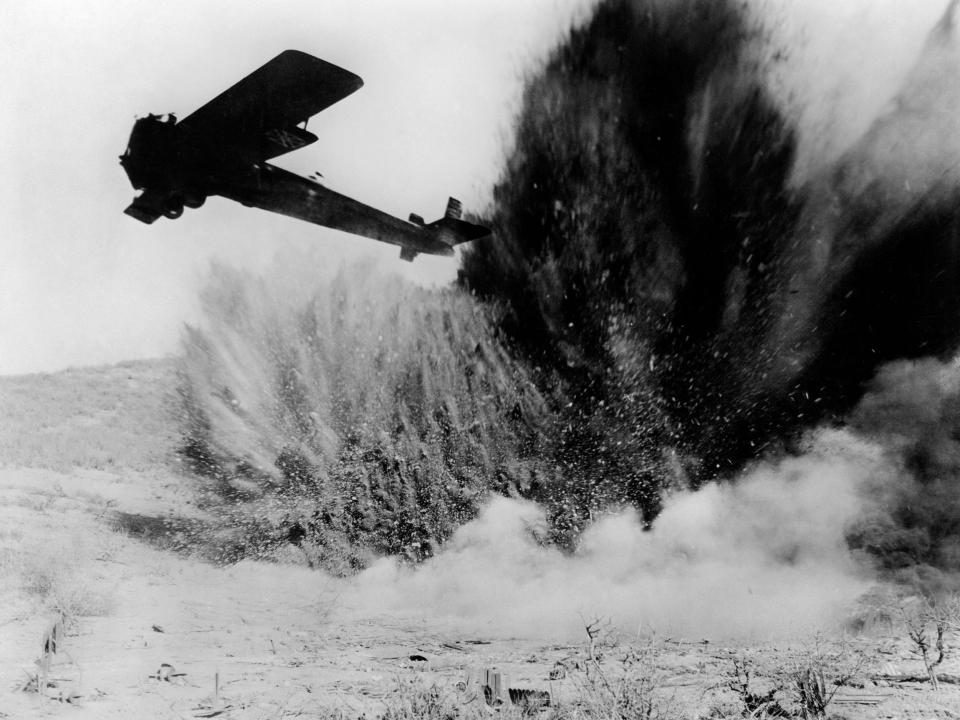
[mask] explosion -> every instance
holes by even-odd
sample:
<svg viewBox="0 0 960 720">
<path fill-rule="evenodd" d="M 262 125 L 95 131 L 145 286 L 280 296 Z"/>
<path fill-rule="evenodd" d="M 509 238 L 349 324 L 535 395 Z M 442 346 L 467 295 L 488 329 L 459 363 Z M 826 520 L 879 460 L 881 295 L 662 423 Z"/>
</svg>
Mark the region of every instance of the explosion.
<svg viewBox="0 0 960 720">
<path fill-rule="evenodd" d="M 296 525 L 329 571 L 359 574 L 357 588 L 384 587 L 382 602 L 403 608 L 410 598 L 440 598 L 449 612 L 481 619 L 493 592 L 523 622 L 536 625 L 530 594 L 557 598 L 555 612 L 541 612 L 544 627 L 581 609 L 693 632 L 720 627 L 731 633 L 762 632 L 778 622 L 766 611 L 790 603 L 797 626 L 834 616 L 879 576 L 931 593 L 950 588 L 960 567 L 960 452 L 957 447 L 960 371 L 951 359 L 960 341 L 960 260 L 957 238 L 960 179 L 960 48 L 953 0 L 876 100 L 854 124 L 826 111 L 794 35 L 773 3 L 702 0 L 604 0 L 528 81 L 508 158 L 485 218 L 495 237 L 466 251 L 457 287 L 437 292 L 370 282 L 367 271 L 347 270 L 296 298 L 276 301 L 291 286 L 279 268 L 271 281 L 219 273 L 207 295 L 208 326 L 189 331 L 181 384 L 187 453 L 197 467 L 238 491 L 310 499 Z M 854 76 L 852 64 L 836 69 L 834 92 Z M 718 608 L 738 606 L 751 622 L 738 624 Z M 424 562 L 413 571 L 384 555 Z"/>
</svg>

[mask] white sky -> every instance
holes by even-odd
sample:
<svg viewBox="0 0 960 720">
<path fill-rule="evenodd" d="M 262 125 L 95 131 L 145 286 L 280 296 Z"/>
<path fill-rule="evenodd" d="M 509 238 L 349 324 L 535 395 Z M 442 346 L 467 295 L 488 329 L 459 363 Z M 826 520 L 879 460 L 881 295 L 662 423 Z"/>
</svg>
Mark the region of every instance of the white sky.
<svg viewBox="0 0 960 720">
<path fill-rule="evenodd" d="M 313 252 L 319 272 L 362 254 L 422 282 L 447 282 L 456 275 L 457 260 L 421 256 L 411 265 L 398 260 L 398 249 L 215 198 L 176 221 L 161 219 L 147 227 L 121 213 L 135 194 L 118 163 L 135 116 L 174 111 L 182 118 L 286 48 L 301 49 L 361 75 L 365 87 L 309 122 L 320 141 L 277 162 L 304 175 L 319 169 L 329 186 L 399 216 L 417 212 L 430 221 L 442 214 L 448 194 L 460 198 L 468 210 L 483 208 L 503 157 L 523 77 L 575 20 L 582 19 L 595 0 L 79 0 L 0 0 L 0 87 L 5 92 L 0 127 L 0 374 L 40 371 L 175 352 L 182 322 L 195 319 L 197 290 L 211 257 L 256 270 L 267 266 L 276 253 Z M 774 26 L 774 43 L 789 50 L 778 72 L 781 95 L 800 123 L 801 162 L 827 161 L 861 133 L 896 89 L 947 0 L 751 0 Z"/>
<path fill-rule="evenodd" d="M 448 194 L 460 198 L 468 210 L 482 208 L 498 169 L 524 72 L 553 45 L 574 19 L 583 17 L 590 0 L 287 0 L 283 2 L 128 0 L 123 2 L 6 0 L 0 8 L 0 82 L 5 98 L 0 125 L 0 373 L 35 372 L 174 352 L 181 324 L 195 316 L 196 291 L 211 257 L 256 270 L 267 265 L 277 252 L 316 249 L 318 272 L 354 256 L 376 256 L 383 265 L 425 282 L 445 282 L 456 276 L 456 259 L 420 257 L 412 265 L 398 261 L 398 249 L 215 198 L 176 221 L 161 219 L 147 227 L 121 213 L 135 194 L 118 162 L 136 115 L 174 111 L 182 118 L 284 49 L 296 48 L 358 73 L 366 83 L 361 90 L 311 120 L 309 127 L 321 140 L 277 163 L 304 174 L 320 169 L 329 186 L 399 216 L 415 211 L 430 220 L 442 215 Z"/>
</svg>

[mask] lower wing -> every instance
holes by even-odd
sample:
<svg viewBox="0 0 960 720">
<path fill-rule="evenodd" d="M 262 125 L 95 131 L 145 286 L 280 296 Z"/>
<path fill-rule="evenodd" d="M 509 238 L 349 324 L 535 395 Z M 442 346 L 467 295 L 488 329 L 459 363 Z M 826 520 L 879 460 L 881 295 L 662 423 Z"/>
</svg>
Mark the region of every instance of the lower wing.
<svg viewBox="0 0 960 720">
<path fill-rule="evenodd" d="M 403 247 L 418 253 L 453 255 L 452 247 L 440 240 L 430 228 L 402 220 L 269 163 L 258 163 L 251 172 L 221 179 L 214 190 L 215 193 L 246 205 L 286 215 L 309 222 Z"/>
</svg>

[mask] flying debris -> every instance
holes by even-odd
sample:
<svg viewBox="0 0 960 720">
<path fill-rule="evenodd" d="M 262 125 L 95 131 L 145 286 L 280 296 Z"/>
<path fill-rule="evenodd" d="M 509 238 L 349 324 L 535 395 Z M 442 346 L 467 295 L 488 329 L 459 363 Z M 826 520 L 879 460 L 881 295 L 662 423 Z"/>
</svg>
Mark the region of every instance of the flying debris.
<svg viewBox="0 0 960 720">
<path fill-rule="evenodd" d="M 265 161 L 313 143 L 319 138 L 305 128 L 309 118 L 361 88 L 363 81 L 353 73 L 299 51 L 288 49 L 178 123 L 174 115 L 150 115 L 135 121 L 127 149 L 119 159 L 135 190 L 143 190 L 123 212 L 149 225 L 162 216 L 176 220 L 186 208 L 200 208 L 210 194 L 401 247 L 401 259 L 411 261 L 419 254 L 452 255 L 454 246 L 490 235 L 488 228 L 461 220 L 462 205 L 450 197 L 444 217 L 430 224 L 414 213 L 407 222 L 329 189 L 313 178 L 304 178 Z"/>
</svg>

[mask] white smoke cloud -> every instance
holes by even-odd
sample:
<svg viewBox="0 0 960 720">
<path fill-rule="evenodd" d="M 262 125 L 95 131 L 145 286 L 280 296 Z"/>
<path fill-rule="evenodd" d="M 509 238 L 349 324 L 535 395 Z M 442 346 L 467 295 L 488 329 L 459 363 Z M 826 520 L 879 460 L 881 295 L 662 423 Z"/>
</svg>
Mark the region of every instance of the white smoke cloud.
<svg viewBox="0 0 960 720">
<path fill-rule="evenodd" d="M 748 471 L 736 482 L 673 495 L 649 531 L 644 531 L 635 513 L 627 510 L 598 520 L 586 531 L 576 552 L 569 555 L 539 542 L 547 527 L 543 510 L 529 501 L 493 498 L 478 519 L 459 530 L 440 555 L 414 569 L 385 558 L 360 575 L 341 596 L 341 612 L 365 614 L 392 613 L 494 636 L 576 638 L 583 633 L 583 619 L 606 618 L 622 629 L 701 638 L 763 638 L 795 636 L 840 623 L 870 583 L 846 548 L 844 531 L 860 512 L 859 488 L 876 474 L 890 472 L 879 448 L 844 432 L 823 430 L 810 440 L 810 450 L 802 457 L 760 464 Z"/>
<path fill-rule="evenodd" d="M 887 364 L 879 370 L 851 418 L 851 423 L 861 430 L 883 438 L 887 447 L 898 437 L 906 440 L 923 438 L 929 441 L 934 433 L 952 433 L 953 425 L 946 416 L 955 410 L 957 398 L 960 393 L 960 356 L 946 362 L 931 358 L 899 361 Z"/>
<path fill-rule="evenodd" d="M 772 87 L 798 129 L 798 155 L 794 179 L 799 185 L 834 163 L 864 135 L 878 118 L 896 109 L 894 98 L 906 88 L 921 105 L 936 104 L 948 113 L 956 108 L 956 92 L 949 66 L 956 66 L 957 44 L 955 37 L 944 37 L 937 48 L 929 48 L 931 31 L 944 17 L 949 0 L 905 4 L 896 0 L 804 0 L 754 0 L 751 6 L 771 39 L 771 52 L 777 58 L 768 64 Z M 928 117 L 920 118 L 926 127 L 920 137 L 906 138 L 908 148 L 937 127 Z M 939 90 L 927 92 L 938 84 Z"/>
</svg>

